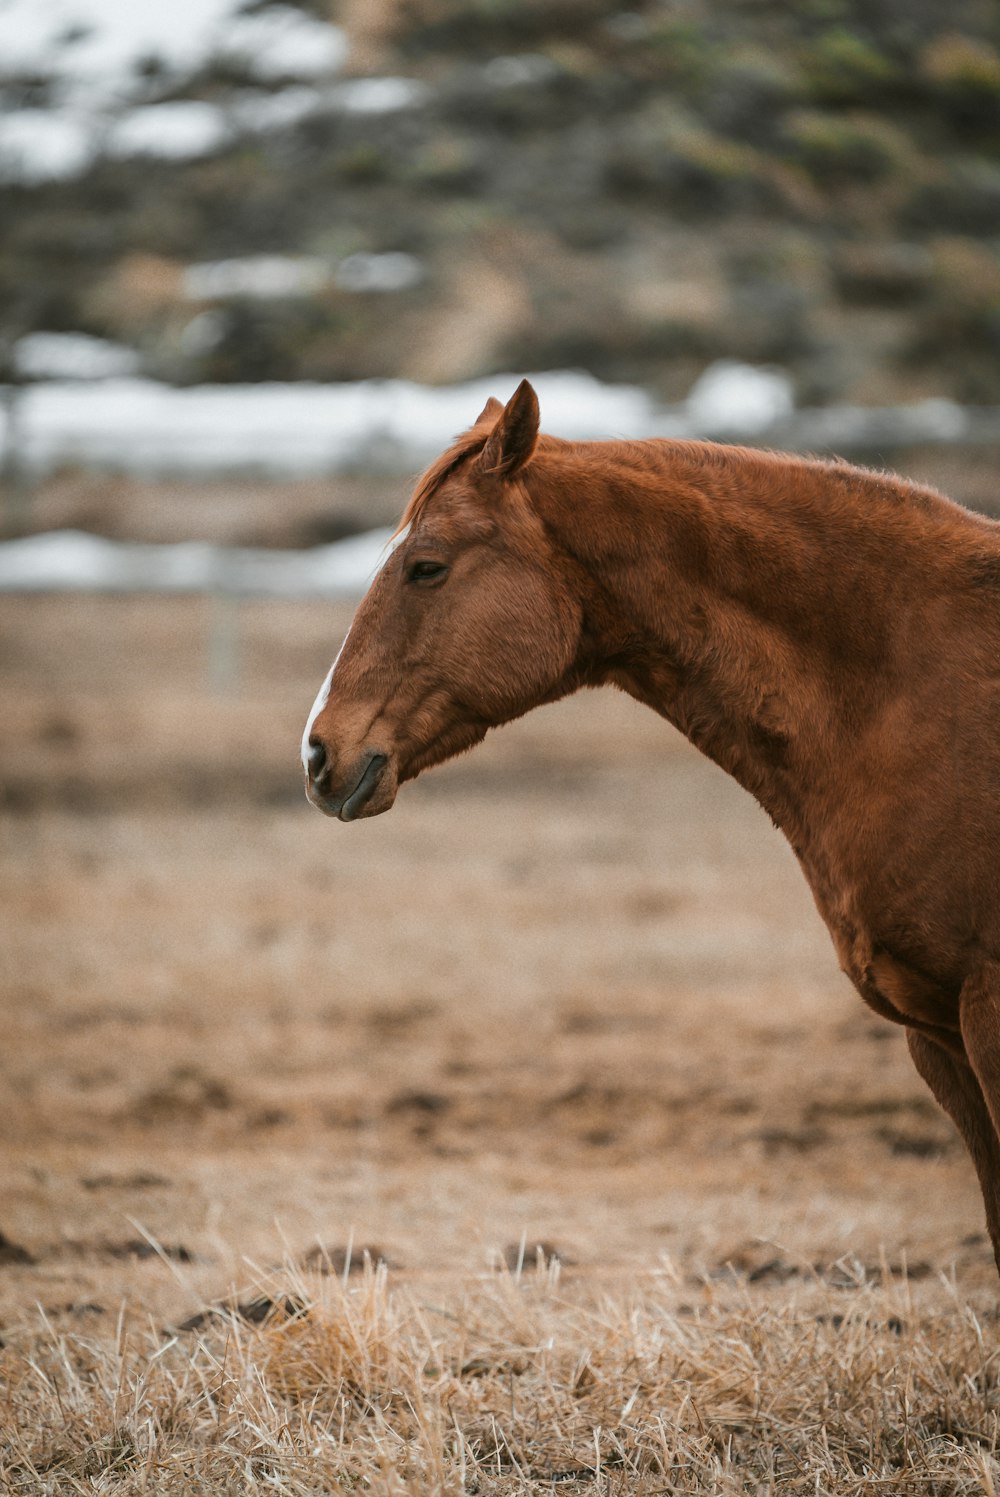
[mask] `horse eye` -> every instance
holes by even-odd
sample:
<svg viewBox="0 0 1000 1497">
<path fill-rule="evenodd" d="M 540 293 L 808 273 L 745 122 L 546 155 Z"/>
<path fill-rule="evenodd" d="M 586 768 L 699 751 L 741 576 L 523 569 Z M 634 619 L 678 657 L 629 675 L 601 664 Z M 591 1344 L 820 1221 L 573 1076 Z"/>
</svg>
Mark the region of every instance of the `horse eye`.
<svg viewBox="0 0 1000 1497">
<path fill-rule="evenodd" d="M 426 560 L 414 562 L 409 569 L 406 579 L 411 582 L 429 581 L 443 577 L 448 571 L 446 564 Z"/>
</svg>

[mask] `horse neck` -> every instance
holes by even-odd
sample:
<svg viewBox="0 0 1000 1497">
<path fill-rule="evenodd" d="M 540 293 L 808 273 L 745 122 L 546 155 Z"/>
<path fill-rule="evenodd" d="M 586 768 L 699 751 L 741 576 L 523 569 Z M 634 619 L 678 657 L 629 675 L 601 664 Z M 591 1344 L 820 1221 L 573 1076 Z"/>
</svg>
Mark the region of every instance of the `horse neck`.
<svg viewBox="0 0 1000 1497">
<path fill-rule="evenodd" d="M 873 707 L 894 654 L 892 635 L 918 592 L 911 571 L 935 550 L 919 544 L 922 533 L 955 521 L 935 508 L 955 509 L 929 492 L 855 469 L 702 444 L 650 443 L 635 447 L 607 443 L 540 453 L 530 486 L 533 502 L 576 575 L 585 618 L 581 683 L 611 682 L 659 712 L 753 793 L 796 844 L 807 818 L 803 798 Z"/>
</svg>

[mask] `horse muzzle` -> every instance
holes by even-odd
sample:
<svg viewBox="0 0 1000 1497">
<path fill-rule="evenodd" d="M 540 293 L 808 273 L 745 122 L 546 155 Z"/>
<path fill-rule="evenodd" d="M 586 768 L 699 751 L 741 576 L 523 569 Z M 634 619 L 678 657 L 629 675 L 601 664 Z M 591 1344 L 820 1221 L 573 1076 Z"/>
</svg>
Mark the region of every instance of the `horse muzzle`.
<svg viewBox="0 0 1000 1497">
<path fill-rule="evenodd" d="M 325 815 L 347 822 L 378 814 L 389 809 L 394 802 L 396 790 L 395 777 L 389 770 L 389 758 L 383 753 L 370 750 L 363 752 L 352 766 L 350 772 L 342 777 L 334 775 L 332 762 L 324 744 L 318 739 L 311 739 L 306 764 L 306 795 L 310 802 Z"/>
</svg>

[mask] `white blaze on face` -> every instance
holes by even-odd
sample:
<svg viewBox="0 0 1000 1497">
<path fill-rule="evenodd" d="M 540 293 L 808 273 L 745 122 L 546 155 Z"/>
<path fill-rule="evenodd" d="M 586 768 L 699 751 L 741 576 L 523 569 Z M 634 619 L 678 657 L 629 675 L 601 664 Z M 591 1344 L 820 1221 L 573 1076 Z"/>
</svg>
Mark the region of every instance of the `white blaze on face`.
<svg viewBox="0 0 1000 1497">
<path fill-rule="evenodd" d="M 342 655 L 350 634 L 349 628 L 337 656 L 330 668 L 316 697 L 308 718 L 301 742 L 300 755 L 303 769 L 308 771 L 309 738 L 316 720 L 327 703 L 336 669 Z M 386 546 L 386 560 L 405 538 L 409 530 L 409 526 L 389 541 Z"/>
<path fill-rule="evenodd" d="M 307 721 L 301 742 L 300 754 L 304 770 L 308 768 L 309 738 L 316 719 L 326 703 L 328 697 L 336 662 L 331 667 L 315 699 Z"/>
<path fill-rule="evenodd" d="M 315 722 L 325 706 L 328 699 L 334 675 L 351 630 L 348 630 L 337 656 L 330 668 L 315 699 L 306 724 L 301 743 L 301 759 L 304 771 L 308 769 L 309 739 Z"/>
</svg>

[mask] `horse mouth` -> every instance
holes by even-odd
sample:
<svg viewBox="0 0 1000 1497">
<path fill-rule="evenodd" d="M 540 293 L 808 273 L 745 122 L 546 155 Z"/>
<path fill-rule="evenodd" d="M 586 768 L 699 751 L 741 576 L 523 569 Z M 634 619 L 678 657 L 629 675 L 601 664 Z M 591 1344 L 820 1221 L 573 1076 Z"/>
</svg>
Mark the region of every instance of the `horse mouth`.
<svg viewBox="0 0 1000 1497">
<path fill-rule="evenodd" d="M 359 817 L 375 792 L 388 762 L 387 755 L 376 753 L 371 755 L 355 787 L 344 800 L 338 813 L 338 818 L 343 822 L 349 822 Z"/>
</svg>

